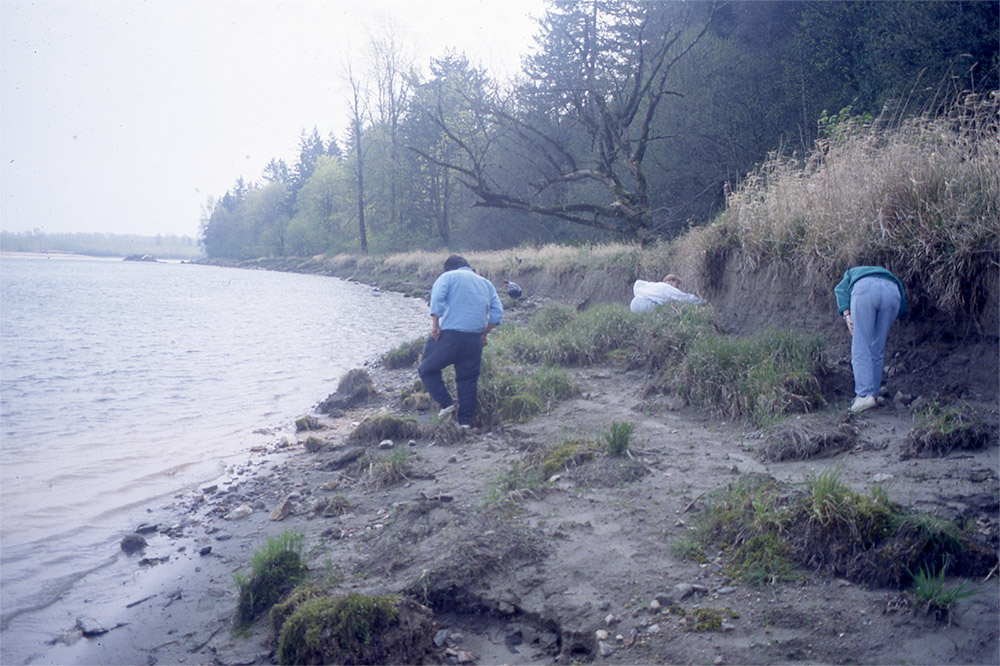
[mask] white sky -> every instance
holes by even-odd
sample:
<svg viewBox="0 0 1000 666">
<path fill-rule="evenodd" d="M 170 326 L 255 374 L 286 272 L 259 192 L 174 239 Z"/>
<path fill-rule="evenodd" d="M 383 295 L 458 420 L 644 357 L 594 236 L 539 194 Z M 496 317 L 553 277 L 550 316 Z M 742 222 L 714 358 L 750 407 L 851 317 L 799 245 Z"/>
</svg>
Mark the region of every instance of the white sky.
<svg viewBox="0 0 1000 666">
<path fill-rule="evenodd" d="M 356 71 L 364 66 L 361 54 L 380 17 L 391 16 L 425 74 L 429 57 L 442 55 L 449 46 L 495 72 L 510 74 L 518 69 L 520 54 L 528 53 L 545 3 L 537 0 L 0 0 L 0 229 L 12 231 L 137 233 L 197 236 L 200 217 L 208 196 L 219 197 L 241 176 L 255 182 L 271 157 L 295 164 L 301 131 L 317 127 L 324 141 L 332 131 L 341 138 L 348 123 L 342 65 L 350 54 Z"/>
</svg>

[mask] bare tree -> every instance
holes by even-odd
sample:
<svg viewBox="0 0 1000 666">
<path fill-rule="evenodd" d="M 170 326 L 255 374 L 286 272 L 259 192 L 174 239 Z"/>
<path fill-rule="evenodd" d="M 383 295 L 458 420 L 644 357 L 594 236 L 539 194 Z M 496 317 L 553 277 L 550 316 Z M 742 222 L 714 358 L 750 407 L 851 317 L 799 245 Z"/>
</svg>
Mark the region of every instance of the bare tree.
<svg viewBox="0 0 1000 666">
<path fill-rule="evenodd" d="M 673 93 L 668 85 L 671 71 L 704 35 L 712 15 L 695 27 L 688 3 L 666 3 L 632 0 L 561 1 L 554 3 L 541 23 L 540 52 L 526 61 L 527 82 L 506 96 L 495 94 L 467 99 L 469 113 L 463 116 L 464 127 L 456 124 L 441 107 L 432 114 L 433 120 L 458 147 L 463 159 L 446 161 L 423 152 L 423 158 L 459 173 L 460 182 L 477 196 L 476 206 L 519 210 L 610 231 L 644 242 L 653 238 L 646 160 L 651 142 L 668 138 L 658 134 L 653 120 L 661 100 Z M 513 156 L 516 174 L 500 172 Z"/>
<path fill-rule="evenodd" d="M 355 179 L 357 190 L 358 217 L 360 246 L 363 253 L 367 253 L 368 249 L 365 215 L 364 162 L 365 153 L 363 143 L 367 102 L 367 90 L 360 80 L 355 76 L 351 62 L 349 60 L 345 67 L 345 77 L 351 89 L 352 94 L 349 100 L 349 108 L 351 115 L 349 135 L 355 157 Z"/>
</svg>

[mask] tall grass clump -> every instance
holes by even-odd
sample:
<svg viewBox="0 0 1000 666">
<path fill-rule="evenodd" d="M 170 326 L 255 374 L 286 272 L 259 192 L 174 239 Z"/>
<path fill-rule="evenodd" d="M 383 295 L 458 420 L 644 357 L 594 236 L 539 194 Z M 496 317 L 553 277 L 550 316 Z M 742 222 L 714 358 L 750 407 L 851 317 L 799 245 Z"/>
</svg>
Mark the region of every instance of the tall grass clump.
<svg viewBox="0 0 1000 666">
<path fill-rule="evenodd" d="M 605 449 L 610 455 L 618 457 L 625 455 L 630 447 L 631 438 L 635 428 L 635 424 L 631 422 L 612 422 L 610 428 L 602 434 L 601 438 Z"/>
<path fill-rule="evenodd" d="M 584 366 L 605 361 L 635 347 L 643 328 L 641 321 L 622 304 L 602 304 L 573 315 L 563 307 L 557 306 L 543 309 L 539 321 L 498 336 L 496 353 L 514 362 L 567 366 Z"/>
<path fill-rule="evenodd" d="M 420 337 L 407 342 L 403 343 L 382 355 L 382 363 L 388 369 L 398 369 L 411 367 L 415 365 L 423 350 L 426 341 L 426 337 Z"/>
<path fill-rule="evenodd" d="M 952 565 L 956 575 L 968 576 L 983 575 L 997 564 L 997 556 L 990 545 L 968 528 L 926 514 L 906 512 L 880 491 L 869 495 L 856 492 L 844 482 L 838 469 L 814 474 L 801 488 L 776 482 L 771 476 L 748 474 L 706 496 L 705 507 L 695 514 L 689 533 L 675 545 L 674 552 L 696 559 L 721 548 L 728 572 L 735 578 L 754 583 L 772 583 L 791 578 L 797 565 L 819 570 L 867 584 L 901 587 L 915 584 L 927 587 L 935 581 L 920 581 L 914 572 L 938 572 Z"/>
<path fill-rule="evenodd" d="M 693 340 L 686 351 L 685 362 L 675 378 L 675 389 L 690 404 L 699 405 L 728 418 L 745 419 L 758 426 L 766 426 L 795 411 L 806 411 L 823 403 L 818 376 L 822 366 L 823 339 L 819 335 L 808 336 L 792 331 L 767 331 L 751 337 L 743 338 L 709 335 Z"/>
<path fill-rule="evenodd" d="M 268 537 L 266 543 L 255 551 L 252 557 L 250 575 L 238 571 L 232 576 L 238 592 L 237 615 L 237 624 L 241 627 L 249 626 L 257 617 L 266 612 L 286 594 L 302 581 L 307 570 L 302 558 L 304 543 L 304 537 L 300 532 L 287 531 L 276 537 Z"/>
<path fill-rule="evenodd" d="M 995 92 L 986 97 L 967 95 L 954 102 L 944 113 L 928 114 L 890 122 L 885 116 L 867 122 L 844 113 L 827 119 L 824 136 L 805 160 L 774 155 L 728 196 L 727 208 L 710 233 L 701 238 L 721 251 L 731 244 L 742 250 L 742 261 L 751 267 L 779 258 L 793 260 L 815 279 L 834 281 L 851 264 L 881 264 L 890 268 L 903 282 L 930 300 L 938 310 L 951 315 L 974 312 L 983 306 L 1000 254 L 1000 137 L 998 131 L 1000 96 Z M 709 247 L 705 257 L 719 254 Z"/>
<path fill-rule="evenodd" d="M 481 423 L 491 425 L 505 421 L 522 421 L 548 410 L 557 402 L 579 394 L 581 388 L 570 379 L 565 369 L 551 366 L 527 367 L 503 364 L 491 355 L 484 355 L 478 388 L 478 407 L 476 418 Z"/>
</svg>

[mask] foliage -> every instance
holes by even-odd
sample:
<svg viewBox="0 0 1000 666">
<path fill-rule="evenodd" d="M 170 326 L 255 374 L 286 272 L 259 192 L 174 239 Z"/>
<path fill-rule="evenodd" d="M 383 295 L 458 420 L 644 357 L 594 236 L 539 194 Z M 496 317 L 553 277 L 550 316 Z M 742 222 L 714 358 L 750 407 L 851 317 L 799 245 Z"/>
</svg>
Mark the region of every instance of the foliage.
<svg viewBox="0 0 1000 666">
<path fill-rule="evenodd" d="M 918 423 L 907 435 L 904 445 L 903 458 L 923 456 L 943 456 L 955 450 L 966 449 L 979 449 L 996 442 L 997 436 L 995 430 L 987 426 L 976 410 L 966 403 L 948 406 L 935 399 L 918 412 Z"/>
<path fill-rule="evenodd" d="M 624 456 L 628 451 L 630 444 L 631 437 L 635 428 L 635 424 L 630 422 L 613 422 L 608 431 L 602 433 L 602 440 L 606 451 L 613 456 Z"/>
<path fill-rule="evenodd" d="M 409 367 L 415 365 L 421 354 L 426 341 L 425 337 L 420 337 L 408 342 L 403 343 L 383 355 L 382 360 L 383 365 L 389 369 L 397 369 Z"/>
<path fill-rule="evenodd" d="M 407 603 L 395 596 L 372 596 L 350 593 L 342 597 L 317 596 L 303 600 L 282 624 L 278 639 L 277 657 L 280 664 L 330 663 L 358 664 L 410 663 L 420 656 L 429 641 L 424 635 L 429 631 L 429 622 L 417 619 L 426 616 L 419 609 L 412 611 Z M 413 616 L 405 627 L 401 616 L 404 606 Z"/>
<path fill-rule="evenodd" d="M 727 210 L 713 226 L 716 231 L 703 251 L 706 261 L 731 243 L 741 250 L 742 261 L 750 268 L 778 259 L 791 260 L 822 282 L 836 282 L 843 270 L 852 265 L 874 264 L 887 266 L 910 290 L 947 315 L 977 314 L 984 308 L 1000 248 L 1000 145 L 997 120 L 1000 98 L 968 95 L 957 99 L 944 114 L 926 114 L 893 124 L 885 118 L 877 119 L 871 131 L 847 133 L 841 141 L 820 144 L 806 161 L 774 156 L 753 173 L 728 197 Z"/>
<path fill-rule="evenodd" d="M 370 483 L 376 488 L 383 488 L 394 484 L 406 479 L 406 474 L 410 466 L 410 454 L 406 447 L 396 447 L 389 455 L 373 455 L 368 457 L 364 463 L 365 470 Z"/>
<path fill-rule="evenodd" d="M 806 411 L 823 403 L 817 375 L 821 368 L 823 340 L 819 335 L 807 336 L 796 332 L 773 330 L 744 338 L 715 335 L 700 336 L 692 340 L 686 351 L 683 366 L 675 373 L 673 383 L 675 390 L 689 403 L 702 406 L 729 418 L 746 419 L 758 426 L 765 426 L 794 411 Z"/>
<path fill-rule="evenodd" d="M 232 576 L 238 592 L 237 622 L 240 627 L 247 626 L 263 613 L 268 611 L 279 599 L 295 587 L 303 578 L 307 570 L 302 560 L 304 537 L 300 532 L 287 531 L 276 537 L 268 537 L 266 543 L 253 554 L 251 562 L 252 570 L 249 576 L 239 571 Z"/>
<path fill-rule="evenodd" d="M 422 433 L 420 426 L 415 420 L 402 418 L 386 412 L 381 412 L 368 417 L 353 430 L 348 436 L 347 441 L 352 442 L 373 442 L 378 443 L 386 439 L 397 440 L 406 440 L 420 437 Z"/>
<path fill-rule="evenodd" d="M 940 569 L 935 573 L 929 567 L 922 567 L 915 573 L 911 573 L 913 584 L 911 590 L 913 596 L 921 601 L 928 612 L 949 614 L 952 607 L 960 600 L 978 594 L 980 590 L 970 587 L 966 581 L 955 586 L 947 587 L 945 578 L 948 565 L 947 556 Z"/>
<path fill-rule="evenodd" d="M 969 530 L 927 514 L 907 512 L 888 500 L 887 489 L 881 488 L 867 496 L 854 491 L 844 483 L 838 470 L 827 470 L 811 477 L 804 492 L 777 483 L 771 476 L 746 474 L 725 488 L 709 494 L 705 508 L 696 515 L 688 534 L 674 552 L 700 560 L 706 552 L 723 551 L 727 569 L 734 578 L 755 583 L 772 583 L 793 578 L 795 566 L 807 566 L 868 584 L 904 586 L 915 578 L 911 571 L 935 571 L 952 562 L 960 575 L 979 575 L 996 565 L 996 554 Z"/>
</svg>

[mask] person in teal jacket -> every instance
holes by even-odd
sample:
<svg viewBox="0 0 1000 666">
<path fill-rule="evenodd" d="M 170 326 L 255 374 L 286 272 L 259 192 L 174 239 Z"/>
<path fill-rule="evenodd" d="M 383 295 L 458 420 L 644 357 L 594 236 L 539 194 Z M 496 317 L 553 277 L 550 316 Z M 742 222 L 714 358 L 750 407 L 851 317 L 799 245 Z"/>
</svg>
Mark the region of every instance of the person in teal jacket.
<svg viewBox="0 0 1000 666">
<path fill-rule="evenodd" d="M 883 355 L 888 333 L 894 321 L 905 317 L 907 313 L 905 290 L 901 282 L 887 269 L 875 266 L 858 266 L 847 269 L 840 283 L 834 289 L 837 306 L 852 336 L 851 354 L 856 396 L 850 410 L 856 414 L 876 406 L 876 396 L 881 385 L 883 370 Z"/>
</svg>

